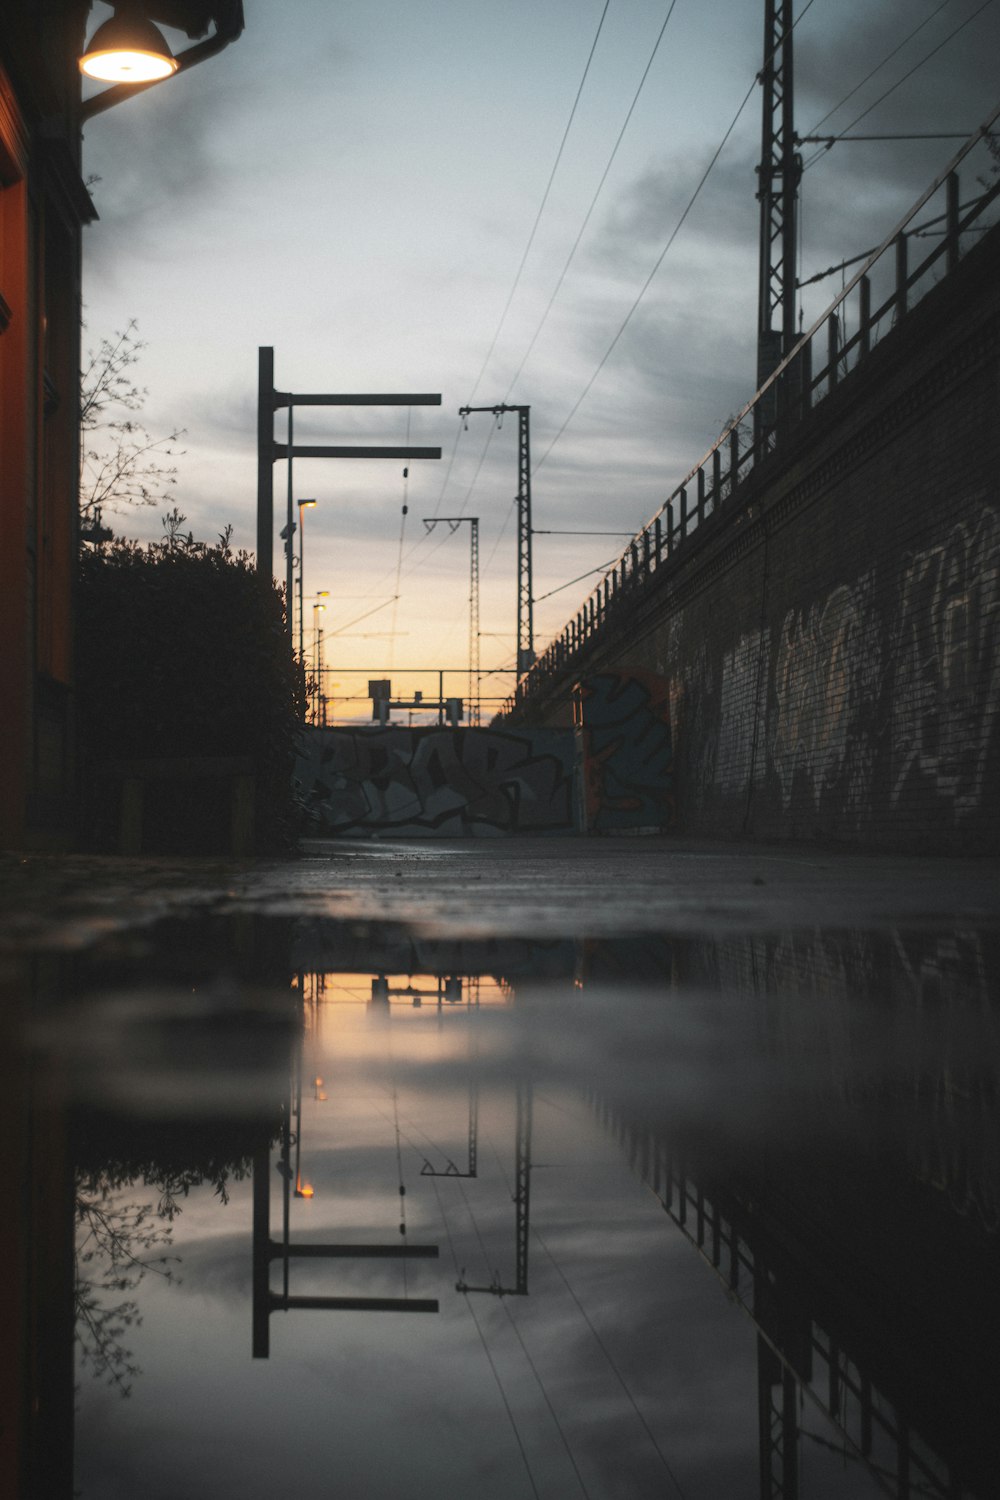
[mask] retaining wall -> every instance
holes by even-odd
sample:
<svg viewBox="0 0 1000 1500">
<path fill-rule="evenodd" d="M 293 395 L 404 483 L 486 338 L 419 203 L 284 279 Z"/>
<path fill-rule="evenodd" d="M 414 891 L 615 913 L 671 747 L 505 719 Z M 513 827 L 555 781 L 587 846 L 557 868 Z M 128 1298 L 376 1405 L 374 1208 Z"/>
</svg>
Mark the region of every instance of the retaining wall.
<svg viewBox="0 0 1000 1500">
<path fill-rule="evenodd" d="M 678 830 L 686 834 L 836 841 L 907 851 L 994 852 L 1000 847 L 1000 420 L 1000 231 L 994 229 L 755 470 L 677 559 L 645 580 L 561 676 L 504 722 L 566 722 L 575 676 L 611 670 L 653 672 L 669 678 Z"/>
</svg>

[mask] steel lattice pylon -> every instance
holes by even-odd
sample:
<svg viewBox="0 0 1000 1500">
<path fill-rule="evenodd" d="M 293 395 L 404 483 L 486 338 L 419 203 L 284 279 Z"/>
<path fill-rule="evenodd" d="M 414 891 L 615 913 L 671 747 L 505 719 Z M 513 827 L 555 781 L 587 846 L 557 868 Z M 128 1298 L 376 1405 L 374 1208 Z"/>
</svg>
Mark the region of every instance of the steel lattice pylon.
<svg viewBox="0 0 1000 1500">
<path fill-rule="evenodd" d="M 478 726 L 480 722 L 481 681 L 480 650 L 480 596 L 479 573 L 479 517 L 424 517 L 424 525 L 430 533 L 438 522 L 448 525 L 454 533 L 462 523 L 470 524 L 469 666 L 468 723 Z"/>
<path fill-rule="evenodd" d="M 760 76 L 763 89 L 761 162 L 758 168 L 760 213 L 757 387 L 763 383 L 790 350 L 795 339 L 797 300 L 796 271 L 797 200 L 802 161 L 795 149 L 792 0 L 765 0 L 764 61 Z M 758 430 L 772 427 L 777 419 L 777 392 L 758 404 L 757 416 Z"/>
<path fill-rule="evenodd" d="M 533 644 L 533 609 L 530 441 L 530 406 L 500 404 L 489 406 L 459 408 L 459 415 L 465 417 L 473 412 L 489 412 L 498 418 L 507 412 L 517 412 L 519 425 L 517 514 L 518 518 L 517 662 L 517 675 L 518 679 L 528 671 L 535 659 Z"/>
</svg>

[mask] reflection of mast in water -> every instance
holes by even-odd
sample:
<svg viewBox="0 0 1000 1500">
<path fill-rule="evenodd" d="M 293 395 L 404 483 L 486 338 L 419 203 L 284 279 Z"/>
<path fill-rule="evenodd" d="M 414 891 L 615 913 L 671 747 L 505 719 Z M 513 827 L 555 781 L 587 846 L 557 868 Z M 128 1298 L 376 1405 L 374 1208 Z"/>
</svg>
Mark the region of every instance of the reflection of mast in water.
<svg viewBox="0 0 1000 1500">
<path fill-rule="evenodd" d="M 270 1238 L 271 1185 L 271 1146 L 259 1149 L 253 1155 L 253 1213 L 252 1348 L 253 1358 L 269 1358 L 269 1318 L 274 1311 L 347 1311 L 438 1312 L 439 1304 L 435 1298 L 293 1295 L 290 1290 L 291 1264 L 294 1259 L 335 1260 L 438 1258 L 439 1246 L 390 1243 L 315 1242 L 292 1243 L 290 1220 L 291 1194 L 304 1199 L 314 1195 L 311 1186 L 301 1182 L 301 1104 L 304 1037 L 300 1037 L 298 1048 L 293 1055 L 287 1099 L 284 1103 L 280 1155 L 275 1167 L 282 1179 L 282 1236 L 279 1243 Z M 271 1290 L 271 1263 L 279 1259 L 282 1267 L 282 1289 L 278 1293 Z M 296 1155 L 293 1169 L 292 1148 Z"/>
<path fill-rule="evenodd" d="M 497 1274 L 489 1285 L 470 1285 L 461 1277 L 456 1284 L 456 1290 L 463 1292 L 485 1292 L 500 1297 L 511 1295 L 528 1296 L 528 1253 L 530 1222 L 530 1194 L 533 1085 L 529 1079 L 519 1078 L 517 1084 L 517 1115 L 515 1153 L 515 1190 L 513 1196 L 515 1207 L 516 1267 L 514 1287 L 504 1285 Z"/>
<path fill-rule="evenodd" d="M 466 977 L 467 1015 L 470 1022 L 468 1035 L 470 1052 L 469 1069 L 468 1157 L 466 1170 L 459 1169 L 455 1162 L 449 1159 L 444 1169 L 435 1168 L 425 1157 L 421 1170 L 421 1176 L 440 1176 L 468 1178 L 477 1178 L 478 1168 L 479 1065 L 478 1060 L 478 1029 L 479 983 L 478 976 Z"/>
</svg>

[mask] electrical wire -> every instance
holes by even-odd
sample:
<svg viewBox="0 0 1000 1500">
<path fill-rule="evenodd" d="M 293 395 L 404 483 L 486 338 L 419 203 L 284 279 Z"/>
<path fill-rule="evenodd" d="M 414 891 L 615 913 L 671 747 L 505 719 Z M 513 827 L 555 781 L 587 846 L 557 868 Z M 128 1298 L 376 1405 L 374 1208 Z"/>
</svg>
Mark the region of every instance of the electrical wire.
<svg viewBox="0 0 1000 1500">
<path fill-rule="evenodd" d="M 605 0 L 604 6 L 564 132 L 526 246 L 500 318 L 467 404 L 471 404 L 479 387 L 495 348 L 518 286 L 538 229 L 561 159 L 603 26 L 610 0 Z"/>
<path fill-rule="evenodd" d="M 403 470 L 403 496 L 401 512 L 401 519 L 393 600 L 389 659 L 390 671 L 394 665 L 396 629 L 400 591 L 400 578 L 403 556 L 403 547 L 408 511 L 408 493 L 409 469 L 408 464 Z M 412 408 L 407 408 L 407 417 L 405 447 L 409 448 Z"/>
<path fill-rule="evenodd" d="M 485 576 L 488 572 L 494 557 L 511 519 L 517 502 L 516 495 L 512 500 L 488 558 L 481 570 L 481 576 Z"/>
<path fill-rule="evenodd" d="M 498 422 L 494 421 L 490 426 L 475 472 L 459 508 L 459 515 L 463 514 L 475 487 L 493 437 L 498 429 Z"/>
<path fill-rule="evenodd" d="M 576 414 L 627 328 L 666 256 L 677 237 L 735 128 L 759 81 L 760 74 L 756 74 L 692 194 L 636 297 L 590 378 L 554 437 L 532 471 L 534 476 L 546 461 Z M 809 0 L 792 23 L 791 31 L 795 29 L 816 0 Z"/>
<path fill-rule="evenodd" d="M 473 1320 L 518 1448 L 533 1495 L 541 1500 L 518 1426 L 481 1326 L 470 1294 L 465 1293 L 465 1304 Z M 457 1281 L 462 1281 L 465 1269 L 460 1268 L 456 1247 L 436 1176 L 431 1181 L 452 1257 Z"/>
<path fill-rule="evenodd" d="M 581 1491 L 586 1500 L 590 1500 L 589 1493 L 572 1451 L 567 1437 L 534 1361 L 525 1343 L 517 1323 L 512 1314 L 507 1301 L 503 1299 L 503 1305 L 509 1322 L 531 1371 L 547 1408 L 558 1432 L 567 1456 L 575 1474 Z"/>
<path fill-rule="evenodd" d="M 537 474 L 566 430 L 589 393 L 627 328 L 688 216 L 757 85 L 755 78 L 683 211 L 618 329 L 593 373 L 547 448 L 534 467 L 532 477 Z"/>
<path fill-rule="evenodd" d="M 560 1278 L 599 1347 L 609 1367 L 617 1379 L 624 1393 L 678 1494 L 684 1500 L 684 1492 L 672 1468 L 641 1411 L 629 1387 L 606 1345 L 560 1265 L 537 1229 L 533 1228 L 532 1233 Z"/>
<path fill-rule="evenodd" d="M 616 559 L 612 559 L 605 563 L 599 565 L 540 596 L 536 596 L 532 602 L 536 604 L 542 602 L 553 595 L 558 593 L 591 576 L 596 573 L 603 572 L 613 565 Z"/>
<path fill-rule="evenodd" d="M 846 95 L 805 133 L 811 135 L 816 133 L 821 125 L 840 109 L 931 21 L 952 1 L 942 0 L 940 4 L 911 31 Z"/>
<path fill-rule="evenodd" d="M 436 517 L 444 499 L 454 463 L 459 442 L 467 424 L 459 417 L 455 438 L 449 458 L 444 478 L 434 509 L 434 516 Z"/>
<path fill-rule="evenodd" d="M 993 0 L 984 0 L 979 6 L 915 64 L 838 134 L 837 139 L 841 139 L 880 104 L 908 80 L 968 25 L 993 3 Z M 832 142 L 821 147 L 803 166 L 803 172 L 814 165 L 831 148 Z"/>
<path fill-rule="evenodd" d="M 541 1247 L 566 1288 L 602 1353 L 609 1367 L 615 1375 L 635 1414 L 661 1461 L 681 1500 L 685 1500 L 684 1493 L 668 1461 L 640 1410 L 630 1389 L 605 1344 L 564 1272 L 536 1226 L 532 1226 L 531 1233 Z M 512 1186 L 495 1141 L 490 1137 L 490 1144 L 507 1187 L 513 1197 Z M 550 1107 L 568 1113 L 552 1101 L 546 1100 Z M 574 1116 L 580 1120 L 585 1117 Z"/>
<path fill-rule="evenodd" d="M 624 136 L 658 51 L 661 42 L 678 0 L 671 0 L 669 7 L 612 150 L 580 227 L 546 307 L 530 341 L 528 347 L 509 384 L 503 400 L 507 402 L 545 324 L 578 249 Z"/>
</svg>

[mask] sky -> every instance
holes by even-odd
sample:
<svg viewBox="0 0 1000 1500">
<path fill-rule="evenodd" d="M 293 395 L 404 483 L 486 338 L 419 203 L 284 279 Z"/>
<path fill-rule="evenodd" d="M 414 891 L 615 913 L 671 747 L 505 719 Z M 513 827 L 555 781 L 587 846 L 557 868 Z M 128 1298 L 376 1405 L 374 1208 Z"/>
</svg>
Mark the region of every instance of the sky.
<svg viewBox="0 0 1000 1500">
<path fill-rule="evenodd" d="M 177 480 L 160 505 L 104 516 L 122 535 L 158 537 L 161 515 L 176 504 L 205 542 L 231 524 L 236 546 L 255 547 L 257 346 L 274 346 L 276 387 L 297 392 L 440 392 L 441 406 L 297 410 L 295 441 L 439 445 L 441 461 L 366 461 L 296 460 L 292 493 L 318 500 L 305 521 L 306 644 L 319 623 L 332 719 L 370 718 L 367 677 L 390 677 L 395 697 L 437 697 L 439 669 L 448 695 L 468 694 L 470 526 L 425 528 L 425 517 L 478 517 L 483 722 L 511 689 L 516 627 L 517 418 L 457 414 L 462 404 L 530 406 L 535 650 L 557 635 L 634 533 L 650 518 L 754 392 L 758 226 L 755 168 L 760 156 L 763 0 L 561 0 L 331 6 L 323 0 L 244 0 L 246 32 L 217 57 L 90 120 L 84 132 L 84 168 L 100 219 L 87 230 L 84 251 L 85 350 L 135 319 L 145 347 L 136 374 L 148 393 L 142 419 L 155 438 L 183 428 Z M 1000 7 L 996 0 L 800 0 L 794 37 L 797 133 L 847 131 L 884 134 L 971 133 L 996 105 Z M 840 143 L 806 162 L 800 194 L 802 279 L 878 244 L 961 143 L 922 139 Z M 802 294 L 806 327 L 841 290 L 840 271 Z M 276 532 L 283 523 L 288 471 L 274 464 Z M 275 568 L 283 578 L 282 542 L 275 537 Z"/>
</svg>

